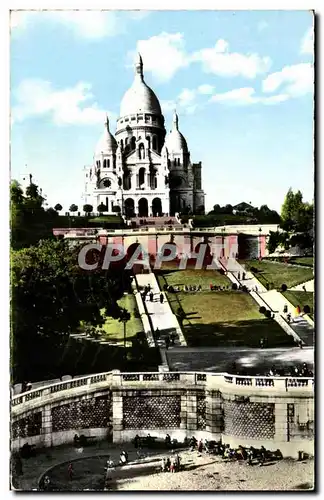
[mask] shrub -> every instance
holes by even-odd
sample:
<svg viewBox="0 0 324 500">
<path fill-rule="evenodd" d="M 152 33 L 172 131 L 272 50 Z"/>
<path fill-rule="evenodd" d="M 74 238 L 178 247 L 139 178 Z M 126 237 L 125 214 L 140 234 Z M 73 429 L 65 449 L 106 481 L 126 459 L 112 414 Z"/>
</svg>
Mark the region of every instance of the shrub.
<svg viewBox="0 0 324 500">
<path fill-rule="evenodd" d="M 287 285 L 286 284 L 282 284 L 281 287 L 281 289 L 284 293 L 287 289 Z"/>
<path fill-rule="evenodd" d="M 233 283 L 232 286 L 232 290 L 237 290 L 238 288 L 237 284 L 235 283 Z"/>
<path fill-rule="evenodd" d="M 309 314 L 310 313 L 310 309 L 309 305 L 305 305 L 303 309 L 303 311 L 305 314 Z"/>
<path fill-rule="evenodd" d="M 258 269 L 256 267 L 252 266 L 251 268 L 251 272 L 254 273 L 258 273 Z"/>
<path fill-rule="evenodd" d="M 243 285 L 242 287 L 242 291 L 246 293 L 248 292 L 248 290 L 246 286 L 247 285 Z"/>
<path fill-rule="evenodd" d="M 261 314 L 265 314 L 266 310 L 267 309 L 263 306 L 262 305 L 259 309 L 259 313 Z"/>
<path fill-rule="evenodd" d="M 271 311 L 270 310 L 266 310 L 265 315 L 268 319 L 271 319 Z"/>
<path fill-rule="evenodd" d="M 225 275 L 225 273 L 224 269 L 220 268 L 219 271 L 219 272 L 221 275 Z"/>
</svg>

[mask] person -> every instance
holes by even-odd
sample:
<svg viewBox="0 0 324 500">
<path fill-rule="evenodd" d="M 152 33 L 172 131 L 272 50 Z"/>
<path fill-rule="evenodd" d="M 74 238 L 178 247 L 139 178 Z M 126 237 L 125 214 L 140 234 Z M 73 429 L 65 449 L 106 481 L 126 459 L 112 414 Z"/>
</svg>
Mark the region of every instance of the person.
<svg viewBox="0 0 324 500">
<path fill-rule="evenodd" d="M 173 459 L 170 464 L 170 472 L 173 473 L 175 472 L 175 463 Z"/>
<path fill-rule="evenodd" d="M 264 463 L 266 458 L 266 450 L 264 446 L 261 446 L 260 450 L 261 454 L 261 458 L 259 466 L 260 465 L 261 467 Z"/>
<path fill-rule="evenodd" d="M 138 434 L 137 433 L 134 439 L 134 444 L 135 448 L 138 448 L 140 439 Z"/>
<path fill-rule="evenodd" d="M 165 444 L 168 449 L 171 445 L 171 438 L 169 434 L 167 434 L 165 438 Z"/>
<path fill-rule="evenodd" d="M 168 349 L 170 345 L 170 339 L 168 335 L 165 337 L 165 343 L 166 349 Z"/>
<path fill-rule="evenodd" d="M 297 315 L 300 315 L 301 311 L 301 309 L 299 305 L 297 305 L 296 310 Z"/>
<path fill-rule="evenodd" d="M 71 480 L 73 479 L 73 475 L 74 471 L 73 472 L 73 467 L 72 463 L 69 463 L 68 467 L 68 471 L 69 479 Z"/>
<path fill-rule="evenodd" d="M 179 454 L 177 453 L 175 457 L 176 471 L 180 471 L 180 464 L 181 460 Z"/>
<path fill-rule="evenodd" d="M 287 316 L 287 322 L 290 323 L 291 321 L 291 313 L 288 313 Z"/>
<path fill-rule="evenodd" d="M 161 462 L 161 471 L 164 472 L 166 471 L 166 461 L 165 457 L 162 457 Z"/>
<path fill-rule="evenodd" d="M 283 310 L 284 313 L 286 314 L 288 312 L 288 308 L 287 304 L 285 304 Z"/>
<path fill-rule="evenodd" d="M 304 292 L 306 292 L 306 286 L 304 284 L 303 287 L 302 287 Z"/>
<path fill-rule="evenodd" d="M 298 345 L 299 343 L 299 348 L 302 349 L 303 349 L 303 345 L 302 340 L 299 340 Z"/>
<path fill-rule="evenodd" d="M 156 338 L 156 340 L 159 340 L 160 338 L 160 332 L 158 327 L 155 332 Z"/>
<path fill-rule="evenodd" d="M 260 340 L 260 347 L 263 348 L 264 346 L 264 340 L 262 337 Z"/>
<path fill-rule="evenodd" d="M 244 272 L 243 271 L 242 280 L 245 280 L 246 276 L 246 273 Z"/>
<path fill-rule="evenodd" d="M 201 291 L 202 290 L 202 286 L 203 285 L 199 284 L 198 289 L 198 291 Z"/>
<path fill-rule="evenodd" d="M 164 300 L 164 297 L 162 291 L 160 294 L 160 303 L 162 304 Z"/>
<path fill-rule="evenodd" d="M 150 297 L 150 301 L 153 302 L 154 295 L 152 291 L 151 290 L 149 297 Z"/>
<path fill-rule="evenodd" d="M 174 332 L 173 331 L 170 335 L 170 342 L 173 347 L 175 344 L 175 339 L 176 337 Z"/>
<path fill-rule="evenodd" d="M 127 463 L 127 459 L 126 454 L 123 450 L 120 455 L 120 465 L 125 465 Z"/>
<path fill-rule="evenodd" d="M 44 483 L 44 490 L 49 490 L 50 484 L 50 479 L 48 475 L 47 474 L 44 478 L 43 485 Z"/>
<path fill-rule="evenodd" d="M 247 451 L 248 465 L 252 466 L 253 464 L 253 452 L 252 448 L 248 449 Z"/>
<path fill-rule="evenodd" d="M 240 272 L 238 272 L 238 280 L 242 279 L 241 278 Z"/>
<path fill-rule="evenodd" d="M 171 461 L 169 456 L 166 460 L 165 465 L 165 470 L 168 471 L 170 470 L 171 462 Z"/>
<path fill-rule="evenodd" d="M 201 453 L 202 453 L 203 449 L 203 443 L 201 439 L 200 439 L 198 443 L 198 452 Z"/>
</svg>

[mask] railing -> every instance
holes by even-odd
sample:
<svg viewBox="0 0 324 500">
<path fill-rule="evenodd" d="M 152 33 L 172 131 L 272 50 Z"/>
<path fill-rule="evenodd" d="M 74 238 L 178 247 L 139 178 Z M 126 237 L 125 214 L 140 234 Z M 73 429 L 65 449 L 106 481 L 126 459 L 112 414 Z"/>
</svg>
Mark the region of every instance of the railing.
<svg viewBox="0 0 324 500">
<path fill-rule="evenodd" d="M 276 390 L 282 392 L 294 391 L 297 389 L 312 392 L 314 388 L 314 382 L 313 378 L 296 377 L 269 377 L 239 376 L 226 373 L 194 372 L 152 372 L 130 373 L 122 373 L 117 370 L 116 371 L 87 376 L 74 379 L 64 382 L 51 384 L 13 397 L 11 401 L 13 407 L 47 396 L 49 396 L 69 390 L 76 389 L 87 386 L 92 388 L 92 390 L 118 386 L 124 386 L 143 383 L 149 386 L 151 384 L 170 384 L 174 383 L 178 386 L 215 385 L 223 386 L 229 384 L 233 387 L 236 386 L 243 390 L 252 388 L 270 390 Z"/>
</svg>

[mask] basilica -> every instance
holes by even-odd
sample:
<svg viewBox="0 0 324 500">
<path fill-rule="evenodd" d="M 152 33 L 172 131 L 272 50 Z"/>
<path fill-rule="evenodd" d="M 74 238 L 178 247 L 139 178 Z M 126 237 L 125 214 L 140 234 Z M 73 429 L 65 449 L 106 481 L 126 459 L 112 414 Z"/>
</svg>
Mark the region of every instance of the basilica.
<svg viewBox="0 0 324 500">
<path fill-rule="evenodd" d="M 184 213 L 204 213 L 204 194 L 201 183 L 201 163 L 191 163 L 190 154 L 186 140 L 179 129 L 179 120 L 175 111 L 173 117 L 172 130 L 167 134 L 159 100 L 151 88 L 144 81 L 142 57 L 138 55 L 135 65 L 135 77 L 132 85 L 123 97 L 120 108 L 120 116 L 117 121 L 115 137 L 111 132 L 108 117 L 104 125 L 104 132 L 96 147 L 93 164 L 85 168 L 85 184 L 84 203 L 92 205 L 94 211 L 100 211 L 106 214 L 122 213 L 128 217 L 137 216 L 152 216 L 173 215 L 177 212 Z"/>
</svg>

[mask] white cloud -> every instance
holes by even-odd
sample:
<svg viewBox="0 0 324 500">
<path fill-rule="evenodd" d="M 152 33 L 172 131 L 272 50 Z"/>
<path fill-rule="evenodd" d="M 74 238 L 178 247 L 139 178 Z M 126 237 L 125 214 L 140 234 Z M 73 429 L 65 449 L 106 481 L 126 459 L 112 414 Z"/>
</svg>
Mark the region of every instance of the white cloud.
<svg viewBox="0 0 324 500">
<path fill-rule="evenodd" d="M 102 11 L 80 10 L 72 10 L 56 11 L 14 11 L 11 15 L 11 29 L 25 28 L 27 24 L 44 21 L 58 23 L 69 29 L 78 37 L 94 40 L 116 35 L 125 32 L 129 21 L 140 21 L 149 15 L 150 11 L 127 11 L 123 12 L 119 11 Z"/>
<path fill-rule="evenodd" d="M 268 26 L 268 23 L 266 21 L 262 21 L 258 23 L 257 27 L 257 31 L 260 32 L 264 31 Z"/>
<path fill-rule="evenodd" d="M 162 82 L 170 80 L 179 69 L 186 67 L 193 63 L 201 63 L 205 72 L 221 76 L 241 76 L 252 79 L 256 77 L 257 75 L 268 71 L 271 65 L 271 61 L 269 57 L 262 57 L 257 54 L 243 54 L 230 52 L 228 42 L 222 39 L 218 40 L 213 48 L 204 48 L 191 54 L 186 52 L 184 38 L 182 33 L 170 33 L 164 32 L 145 40 L 139 40 L 137 44 L 137 48 L 136 52 L 140 52 L 143 57 L 144 65 L 144 69 L 152 73 L 155 78 Z M 135 51 L 128 54 L 128 59 L 133 58 L 135 54 Z"/>
<path fill-rule="evenodd" d="M 197 90 L 198 90 L 198 93 L 203 94 L 208 94 L 206 95 L 212 94 L 214 90 L 214 86 L 207 84 L 203 84 L 199 86 Z"/>
<path fill-rule="evenodd" d="M 140 52 L 143 58 L 145 70 L 151 72 L 158 81 L 169 81 L 179 69 L 188 65 L 189 63 L 188 59 L 184 50 L 184 43 L 183 34 L 179 33 L 170 34 L 165 32 L 145 40 L 139 40 L 137 43 L 137 52 Z M 134 51 L 128 55 L 134 58 Z"/>
<path fill-rule="evenodd" d="M 21 82 L 17 89 L 13 93 L 16 103 L 12 109 L 12 117 L 13 123 L 17 122 L 21 122 L 30 117 L 47 115 L 51 117 L 54 123 L 58 125 L 91 125 L 104 122 L 105 116 L 105 111 L 101 109 L 93 100 L 93 95 L 91 91 L 91 87 L 90 83 L 80 82 L 73 87 L 60 90 L 54 90 L 50 82 L 34 79 L 29 79 Z M 109 116 L 114 119 L 116 116 L 110 112 Z"/>
<path fill-rule="evenodd" d="M 268 71 L 271 65 L 271 59 L 268 57 L 262 57 L 257 54 L 242 54 L 234 52 L 230 52 L 228 42 L 219 39 L 213 48 L 205 48 L 194 53 L 191 57 L 192 61 L 201 63 L 205 72 L 223 76 L 242 76 L 251 79 L 255 78 L 257 75 Z"/>
<path fill-rule="evenodd" d="M 284 88 L 284 92 L 288 94 L 292 97 L 296 97 L 304 95 L 314 90 L 314 76 L 313 65 L 310 63 L 303 63 L 289 66 L 285 66 L 281 71 L 270 74 L 263 81 L 262 86 L 263 92 L 273 92 L 282 87 Z"/>
<path fill-rule="evenodd" d="M 300 52 L 303 54 L 313 54 L 314 52 L 314 27 L 310 27 L 305 34 L 302 40 Z"/>
<path fill-rule="evenodd" d="M 213 95 L 210 99 L 211 102 L 216 102 L 224 104 L 232 105 L 245 106 L 255 104 L 274 105 L 289 99 L 289 96 L 285 94 L 279 94 L 271 97 L 257 96 L 254 88 L 250 87 L 245 87 L 236 89 L 226 92 Z"/>
<path fill-rule="evenodd" d="M 55 13 L 51 13 L 52 20 L 59 22 L 74 31 L 75 35 L 90 39 L 99 39 L 108 36 L 113 36 L 125 30 L 124 27 L 119 21 L 117 13 L 112 11 L 108 12 L 92 11 L 62 11 Z"/>
<path fill-rule="evenodd" d="M 180 106 L 185 106 L 192 103 L 195 100 L 196 96 L 196 91 L 185 88 L 185 89 L 182 90 L 178 97 L 178 101 Z"/>
</svg>

